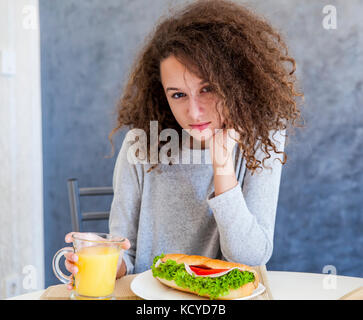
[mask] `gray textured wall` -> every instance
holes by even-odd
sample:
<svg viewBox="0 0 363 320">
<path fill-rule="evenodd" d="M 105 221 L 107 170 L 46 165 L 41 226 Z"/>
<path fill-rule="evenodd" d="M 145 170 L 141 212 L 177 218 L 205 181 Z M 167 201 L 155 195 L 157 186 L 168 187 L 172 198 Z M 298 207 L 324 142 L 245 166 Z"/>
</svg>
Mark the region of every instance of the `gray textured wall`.
<svg viewBox="0 0 363 320">
<path fill-rule="evenodd" d="M 305 93 L 305 105 L 302 111 L 307 127 L 291 138 L 286 149 L 289 160 L 283 170 L 276 224 L 274 253 L 267 267 L 271 270 L 283 270 L 321 273 L 325 265 L 334 265 L 340 275 L 363 276 L 363 249 L 362 187 L 363 125 L 363 76 L 359 69 L 363 64 L 363 22 L 358 13 L 363 11 L 363 2 L 358 0 L 340 1 L 259 0 L 246 2 L 270 20 L 286 36 L 291 52 L 297 62 L 301 86 Z M 107 136 L 113 125 L 112 112 L 133 57 L 158 18 L 174 3 L 181 4 L 187 1 L 147 0 L 64 0 L 60 1 L 40 0 L 43 124 L 45 236 L 45 286 L 58 283 L 51 271 L 51 260 L 54 253 L 64 245 L 64 235 L 71 230 L 66 184 L 66 178 L 77 177 L 83 186 L 111 185 L 115 157 L 109 159 L 103 158 L 111 152 Z M 338 26 L 337 30 L 325 30 L 322 25 L 323 16 L 322 9 L 328 3 L 337 7 Z M 85 209 L 93 208 L 101 210 L 111 204 L 110 198 L 103 201 L 86 203 Z M 107 223 L 89 223 L 84 227 L 89 230 L 107 231 Z M 124 134 L 119 134 L 116 139 L 116 151 L 121 144 Z"/>
</svg>

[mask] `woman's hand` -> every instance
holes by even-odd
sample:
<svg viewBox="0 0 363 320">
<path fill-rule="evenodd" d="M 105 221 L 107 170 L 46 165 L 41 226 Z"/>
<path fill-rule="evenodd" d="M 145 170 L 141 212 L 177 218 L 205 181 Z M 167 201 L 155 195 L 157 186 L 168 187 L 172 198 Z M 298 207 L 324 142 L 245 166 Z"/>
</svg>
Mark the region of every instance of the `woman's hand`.
<svg viewBox="0 0 363 320">
<path fill-rule="evenodd" d="M 71 273 L 73 279 L 75 274 L 78 272 L 77 262 L 78 260 L 78 256 L 73 252 L 69 252 L 65 254 L 64 255 L 66 259 L 65 262 L 65 266 L 67 270 Z M 91 233 L 85 233 L 71 232 L 65 235 L 65 242 L 68 243 L 72 243 L 73 239 L 72 235 L 77 234 L 82 235 L 83 238 L 90 240 L 104 240 L 104 238 L 103 238 Z M 130 248 L 130 244 L 129 240 L 125 238 L 125 240 L 122 244 L 122 249 L 127 250 Z M 73 289 L 73 281 L 71 281 L 67 286 L 68 291 Z"/>
<path fill-rule="evenodd" d="M 233 129 L 220 129 L 209 139 L 209 146 L 211 161 L 215 170 L 217 175 L 231 175 L 234 171 L 232 156 L 233 151 L 234 147 L 237 142 L 239 138 L 239 133 Z"/>
<path fill-rule="evenodd" d="M 240 135 L 233 129 L 221 129 L 209 139 L 209 144 L 210 154 L 214 172 L 214 195 L 217 196 L 223 193 L 228 191 L 233 188 L 238 184 L 236 177 L 234 166 L 234 162 L 232 158 L 233 152 L 235 145 L 239 139 Z"/>
</svg>

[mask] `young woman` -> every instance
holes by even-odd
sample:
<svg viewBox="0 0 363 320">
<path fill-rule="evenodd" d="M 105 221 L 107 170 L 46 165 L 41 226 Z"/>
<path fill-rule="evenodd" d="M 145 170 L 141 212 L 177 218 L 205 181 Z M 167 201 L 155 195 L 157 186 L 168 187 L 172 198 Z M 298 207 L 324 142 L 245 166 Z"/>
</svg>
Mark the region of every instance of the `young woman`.
<svg viewBox="0 0 363 320">
<path fill-rule="evenodd" d="M 120 235 L 128 239 L 122 261 L 119 265 L 117 277 L 150 269 L 154 257 L 163 253 L 194 254 L 252 265 L 265 265 L 272 255 L 275 220 L 282 165 L 286 163 L 285 143 L 288 125 L 295 127 L 300 116 L 296 98 L 303 95 L 295 91 L 295 60 L 288 55 L 287 48 L 280 35 L 265 21 L 239 4 L 220 0 L 196 1 L 159 22 L 136 59 L 118 106 L 118 121 L 110 136 L 111 144 L 113 134 L 126 125 L 150 133 L 152 121 L 157 121 L 157 135 L 165 129 L 172 129 L 179 135 L 179 159 L 199 153 L 204 160 L 200 163 L 183 163 L 174 158 L 166 158 L 170 163 L 131 162 L 129 149 L 133 142 L 127 135 L 116 160 L 113 181 L 114 194 L 109 221 L 110 233 Z M 147 140 L 147 160 L 153 157 L 150 150 L 162 151 L 169 145 L 167 139 L 152 140 L 150 135 Z M 74 255 L 68 254 L 66 264 L 69 272 L 76 272 Z M 66 241 L 71 241 L 68 233 Z"/>
</svg>

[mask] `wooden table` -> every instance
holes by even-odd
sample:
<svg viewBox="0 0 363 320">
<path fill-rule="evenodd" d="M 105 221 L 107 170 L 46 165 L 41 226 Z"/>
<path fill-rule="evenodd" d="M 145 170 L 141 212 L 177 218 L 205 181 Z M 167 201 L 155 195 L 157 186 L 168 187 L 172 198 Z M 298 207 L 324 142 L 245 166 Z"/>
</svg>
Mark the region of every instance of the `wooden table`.
<svg viewBox="0 0 363 320">
<path fill-rule="evenodd" d="M 363 278 L 352 277 L 327 274 L 319 274 L 309 273 L 277 271 L 268 271 L 268 277 L 271 289 L 274 299 L 279 300 L 335 300 L 359 287 L 363 287 Z M 45 290 L 41 290 L 29 293 L 10 298 L 10 300 L 38 300 Z"/>
</svg>

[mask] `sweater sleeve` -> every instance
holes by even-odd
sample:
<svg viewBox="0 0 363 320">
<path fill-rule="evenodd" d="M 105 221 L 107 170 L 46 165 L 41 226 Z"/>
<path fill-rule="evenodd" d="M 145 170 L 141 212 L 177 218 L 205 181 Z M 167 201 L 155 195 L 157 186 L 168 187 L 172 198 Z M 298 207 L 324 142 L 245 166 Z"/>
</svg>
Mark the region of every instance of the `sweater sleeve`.
<svg viewBox="0 0 363 320">
<path fill-rule="evenodd" d="M 282 166 L 283 154 L 273 152 L 269 151 L 271 158 L 265 160 L 265 168 L 261 171 L 259 168 L 252 176 L 250 170 L 246 169 L 246 173 L 244 178 L 242 177 L 237 186 L 215 197 L 214 192 L 207 197 L 207 202 L 213 212 L 218 228 L 220 236 L 220 245 L 223 256 L 229 261 L 238 262 L 254 266 L 266 264 L 272 255 L 273 249 L 273 241 L 275 221 L 280 183 Z M 285 129 L 282 132 L 278 131 L 272 138 L 278 151 L 284 151 L 285 137 Z M 267 155 L 258 148 L 255 154 L 256 159 L 262 161 Z"/>
<path fill-rule="evenodd" d="M 134 273 L 134 265 L 135 261 L 139 216 L 140 208 L 141 190 L 143 174 L 140 164 L 135 164 L 128 160 L 128 153 L 130 142 L 126 135 L 116 161 L 114 169 L 113 180 L 114 197 L 111 206 L 109 222 L 109 230 L 110 234 L 125 237 L 130 241 L 131 246 L 128 250 L 124 251 L 123 257 L 127 269 L 126 274 L 130 274 Z"/>
</svg>

